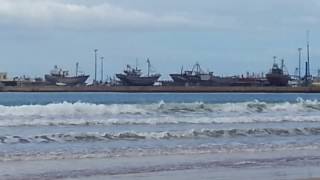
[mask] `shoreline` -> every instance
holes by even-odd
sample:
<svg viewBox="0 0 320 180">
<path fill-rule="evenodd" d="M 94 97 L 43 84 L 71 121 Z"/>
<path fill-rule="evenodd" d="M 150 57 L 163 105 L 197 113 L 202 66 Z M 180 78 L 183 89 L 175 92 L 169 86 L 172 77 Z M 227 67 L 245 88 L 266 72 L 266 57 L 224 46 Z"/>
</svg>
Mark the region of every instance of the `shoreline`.
<svg viewBox="0 0 320 180">
<path fill-rule="evenodd" d="M 315 86 L 307 87 L 274 87 L 270 86 L 262 87 L 248 87 L 242 86 L 220 87 L 214 87 L 184 86 L 114 86 L 99 85 L 95 86 L 6 86 L 1 88 L 0 92 L 62 92 L 107 92 L 130 93 L 320 93 L 320 87 Z"/>
</svg>

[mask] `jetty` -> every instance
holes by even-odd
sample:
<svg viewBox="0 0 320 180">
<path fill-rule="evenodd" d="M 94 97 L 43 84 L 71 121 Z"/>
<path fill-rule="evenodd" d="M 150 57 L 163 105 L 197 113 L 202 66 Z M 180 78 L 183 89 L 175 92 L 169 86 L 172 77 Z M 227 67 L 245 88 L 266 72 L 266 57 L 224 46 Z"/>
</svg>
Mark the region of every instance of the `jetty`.
<svg viewBox="0 0 320 180">
<path fill-rule="evenodd" d="M 214 87 L 210 86 L 206 87 L 202 86 L 118 86 L 96 85 L 90 86 L 5 86 L 0 88 L 0 92 L 108 92 L 131 93 L 320 93 L 320 86 L 296 87 L 284 86 L 286 87 L 268 86 L 259 87 L 251 86 L 246 87 L 242 86 L 229 87 L 231 86 L 223 87 Z"/>
</svg>

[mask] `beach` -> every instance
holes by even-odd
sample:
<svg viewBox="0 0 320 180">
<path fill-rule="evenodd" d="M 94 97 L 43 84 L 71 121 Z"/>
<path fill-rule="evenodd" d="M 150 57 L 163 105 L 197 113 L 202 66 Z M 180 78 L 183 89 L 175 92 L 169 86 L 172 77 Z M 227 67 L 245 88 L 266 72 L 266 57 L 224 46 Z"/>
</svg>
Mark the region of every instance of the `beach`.
<svg viewBox="0 0 320 180">
<path fill-rule="evenodd" d="M 224 179 L 226 180 L 237 179 L 309 179 L 319 177 L 319 161 L 320 157 L 317 157 L 317 152 L 303 150 L 304 153 L 300 152 L 287 152 L 279 151 L 271 153 L 259 152 L 261 153 L 241 153 L 209 154 L 177 155 L 166 155 L 146 157 L 134 157 L 104 158 L 92 158 L 77 160 L 46 160 L 26 162 L 10 162 L 5 164 L 1 164 L 1 177 L 5 179 L 93 179 L 175 179 Z"/>
<path fill-rule="evenodd" d="M 0 179 L 11 180 L 36 179 L 89 179 L 211 179 L 310 179 L 320 177 L 319 167 L 320 163 L 320 111 L 319 94 L 241 94 L 237 93 L 199 94 L 178 94 L 162 93 L 158 94 L 110 93 L 6 93 L 0 95 Z"/>
</svg>

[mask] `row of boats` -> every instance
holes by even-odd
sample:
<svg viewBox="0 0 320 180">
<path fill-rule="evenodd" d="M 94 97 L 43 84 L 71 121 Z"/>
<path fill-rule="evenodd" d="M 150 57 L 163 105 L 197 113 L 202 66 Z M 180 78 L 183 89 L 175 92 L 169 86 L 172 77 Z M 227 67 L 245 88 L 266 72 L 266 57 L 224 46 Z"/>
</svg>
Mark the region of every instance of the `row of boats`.
<svg viewBox="0 0 320 180">
<path fill-rule="evenodd" d="M 289 75 L 284 69 L 284 65 L 283 60 L 280 67 L 275 61 L 269 73 L 264 76 L 231 76 L 225 77 L 214 75 L 214 72 L 204 72 L 199 63 L 196 63 L 191 70 L 182 71 L 182 69 L 180 73 L 169 74 L 173 81 L 159 81 L 161 74 L 155 73 L 151 73 L 150 70 L 151 65 L 149 60 L 147 60 L 148 66 L 148 71 L 146 75 L 143 75 L 142 70 L 137 67 L 137 66 L 133 68 L 128 64 L 123 72 L 123 73 L 116 74 L 117 80 L 113 85 L 130 86 L 154 86 L 158 81 L 161 85 L 174 86 L 287 86 L 290 79 Z M 54 70 L 52 70 L 50 74 L 45 75 L 45 81 L 50 84 L 61 85 L 76 85 L 85 84 L 89 77 L 89 75 L 84 75 L 69 76 L 68 70 L 67 72 L 55 66 Z"/>
</svg>

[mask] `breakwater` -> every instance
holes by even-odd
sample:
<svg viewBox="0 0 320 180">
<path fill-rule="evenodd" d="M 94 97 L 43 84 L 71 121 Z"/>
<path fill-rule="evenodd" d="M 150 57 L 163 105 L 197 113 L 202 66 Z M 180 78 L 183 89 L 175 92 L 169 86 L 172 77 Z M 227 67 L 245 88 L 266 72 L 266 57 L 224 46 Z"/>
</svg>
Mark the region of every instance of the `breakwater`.
<svg viewBox="0 0 320 180">
<path fill-rule="evenodd" d="M 1 87 L 0 92 L 110 92 L 147 93 L 219 93 L 223 92 L 228 93 L 232 93 L 236 92 L 241 93 L 320 93 L 320 87 L 315 86 L 305 87 L 274 87 L 270 86 L 264 87 L 242 87 L 238 86 L 230 87 L 213 87 L 191 86 L 138 86 L 112 86 L 99 85 L 95 86 L 31 86 Z"/>
</svg>

